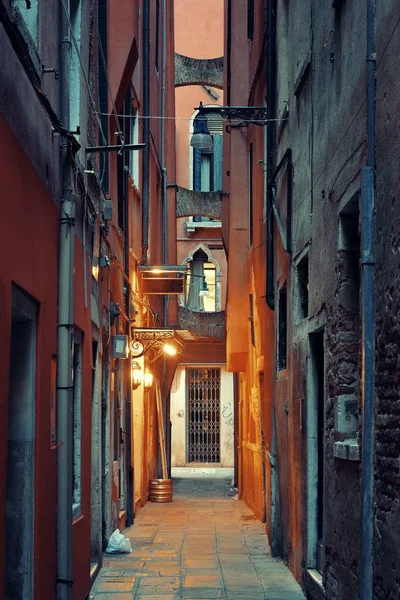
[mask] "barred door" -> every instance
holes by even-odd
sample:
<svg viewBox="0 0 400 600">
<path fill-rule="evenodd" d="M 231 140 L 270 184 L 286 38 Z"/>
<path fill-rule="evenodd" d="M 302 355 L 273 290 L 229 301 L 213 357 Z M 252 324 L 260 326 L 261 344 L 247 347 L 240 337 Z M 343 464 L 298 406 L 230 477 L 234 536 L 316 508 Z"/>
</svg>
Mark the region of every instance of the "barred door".
<svg viewBox="0 0 400 600">
<path fill-rule="evenodd" d="M 194 369 L 188 368 L 186 372 L 187 390 L 187 462 L 214 463 L 220 463 L 220 368 L 198 368 Z"/>
</svg>

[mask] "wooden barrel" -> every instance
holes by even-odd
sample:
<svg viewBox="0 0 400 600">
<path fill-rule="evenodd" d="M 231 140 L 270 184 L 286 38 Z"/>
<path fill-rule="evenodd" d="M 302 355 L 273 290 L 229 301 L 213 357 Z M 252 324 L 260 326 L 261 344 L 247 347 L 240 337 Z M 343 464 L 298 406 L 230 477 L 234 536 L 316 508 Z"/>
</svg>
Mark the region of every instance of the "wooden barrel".
<svg viewBox="0 0 400 600">
<path fill-rule="evenodd" d="M 149 500 L 152 502 L 163 503 L 172 502 L 172 492 L 173 494 L 172 485 L 172 479 L 151 479 L 149 482 Z"/>
</svg>

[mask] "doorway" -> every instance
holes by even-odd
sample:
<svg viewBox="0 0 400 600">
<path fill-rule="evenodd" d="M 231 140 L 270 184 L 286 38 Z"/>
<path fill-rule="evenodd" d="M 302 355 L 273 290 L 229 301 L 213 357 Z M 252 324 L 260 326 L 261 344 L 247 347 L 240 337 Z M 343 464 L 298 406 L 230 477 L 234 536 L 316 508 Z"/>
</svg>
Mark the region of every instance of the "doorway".
<svg viewBox="0 0 400 600">
<path fill-rule="evenodd" d="M 92 339 L 92 428 L 91 451 L 91 578 L 93 579 L 101 565 L 102 551 L 102 452 L 98 452 L 102 445 L 102 441 L 101 437 L 102 429 L 101 418 L 102 414 L 101 407 L 101 395 L 100 391 L 101 383 L 101 356 L 99 353 L 99 343 L 96 339 Z"/>
<path fill-rule="evenodd" d="M 35 443 L 36 338 L 38 303 L 16 285 L 12 288 L 12 314 L 10 358 L 8 418 L 7 490 L 6 531 L 6 600 L 29 600 L 33 598 L 34 580 L 34 515 L 35 497 L 34 492 L 35 474 L 34 465 L 35 457 L 34 453 Z"/>
<path fill-rule="evenodd" d="M 186 371 L 187 393 L 187 463 L 221 463 L 221 423 L 220 419 L 221 411 L 220 401 L 221 383 L 221 370 L 217 368 L 188 368 Z"/>
<path fill-rule="evenodd" d="M 309 334 L 308 388 L 307 443 L 308 485 L 308 567 L 316 569 L 321 575 L 323 571 L 324 555 L 324 489 L 325 467 L 325 353 L 324 330 Z"/>
</svg>

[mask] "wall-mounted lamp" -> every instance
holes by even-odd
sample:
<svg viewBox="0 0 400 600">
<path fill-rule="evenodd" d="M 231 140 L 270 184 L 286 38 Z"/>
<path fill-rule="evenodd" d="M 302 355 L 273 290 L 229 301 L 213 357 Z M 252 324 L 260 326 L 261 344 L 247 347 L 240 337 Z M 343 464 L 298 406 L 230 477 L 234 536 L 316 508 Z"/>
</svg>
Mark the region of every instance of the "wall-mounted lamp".
<svg viewBox="0 0 400 600">
<path fill-rule="evenodd" d="M 238 126 L 245 124 L 252 124 L 260 126 L 267 126 L 267 106 L 220 106 L 220 113 L 222 118 L 232 122 L 236 120 Z M 193 121 L 194 129 L 191 141 L 191 146 L 204 149 L 211 149 L 207 143 L 212 143 L 212 139 L 208 129 L 207 120 L 207 113 L 204 108 L 201 101 L 198 108 L 197 106 L 198 114 Z M 207 141 L 207 135 L 209 139 Z"/>
<path fill-rule="evenodd" d="M 195 148 L 210 151 L 212 151 L 213 145 L 213 141 L 208 129 L 207 121 L 207 117 L 204 111 L 202 101 L 197 109 L 199 114 L 195 118 L 193 122 L 193 133 L 190 141 L 190 145 Z"/>
<path fill-rule="evenodd" d="M 144 386 L 145 390 L 149 390 L 152 386 L 153 382 L 153 375 L 151 371 L 147 368 L 146 367 L 144 374 Z"/>
<path fill-rule="evenodd" d="M 106 267 L 110 266 L 111 262 L 109 257 L 106 255 L 104 255 L 99 258 L 99 267 L 103 268 Z"/>
<path fill-rule="evenodd" d="M 141 366 L 140 365 L 137 361 L 133 360 L 131 365 L 132 375 L 131 379 L 132 385 L 132 389 L 136 389 L 141 385 L 143 377 L 142 374 Z"/>
<path fill-rule="evenodd" d="M 174 330 L 159 328 L 161 329 L 149 328 L 140 328 L 132 327 L 131 344 L 131 353 L 133 359 L 137 359 L 147 354 L 147 362 L 153 363 L 163 353 L 169 356 L 174 356 L 182 350 L 182 345 L 177 338 Z"/>
<path fill-rule="evenodd" d="M 128 335 L 116 335 L 112 337 L 112 358 L 127 359 L 129 356 L 129 350 Z"/>
<path fill-rule="evenodd" d="M 166 342 L 163 346 L 163 351 L 166 355 L 171 356 L 176 356 L 177 352 L 177 348 L 171 344 L 167 343 Z"/>
<path fill-rule="evenodd" d="M 202 280 L 200 289 L 199 294 L 200 297 L 207 297 L 209 296 L 209 292 L 208 287 L 206 280 L 205 275 L 203 275 L 203 280 Z"/>
</svg>

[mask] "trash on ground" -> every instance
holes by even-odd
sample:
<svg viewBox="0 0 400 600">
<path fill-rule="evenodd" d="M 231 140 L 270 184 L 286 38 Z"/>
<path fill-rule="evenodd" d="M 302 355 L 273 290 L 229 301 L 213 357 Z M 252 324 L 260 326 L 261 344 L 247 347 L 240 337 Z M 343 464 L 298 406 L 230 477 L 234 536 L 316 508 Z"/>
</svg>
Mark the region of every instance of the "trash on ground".
<svg viewBox="0 0 400 600">
<path fill-rule="evenodd" d="M 116 529 L 112 534 L 109 539 L 109 541 L 106 549 L 106 553 L 112 554 L 121 553 L 130 553 L 132 550 L 130 540 L 121 534 L 119 529 Z"/>
</svg>

